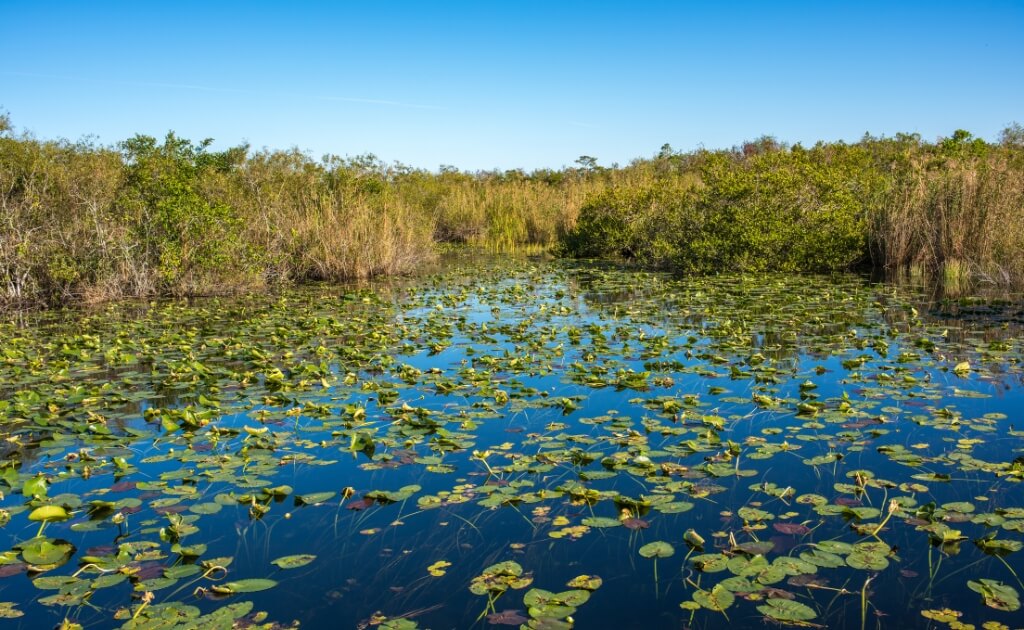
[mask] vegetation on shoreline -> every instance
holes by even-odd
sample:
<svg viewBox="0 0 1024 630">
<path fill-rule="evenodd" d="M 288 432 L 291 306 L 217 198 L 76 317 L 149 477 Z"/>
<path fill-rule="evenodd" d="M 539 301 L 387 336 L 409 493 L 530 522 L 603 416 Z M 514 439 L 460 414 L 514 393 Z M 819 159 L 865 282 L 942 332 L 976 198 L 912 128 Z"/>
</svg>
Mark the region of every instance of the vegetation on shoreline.
<svg viewBox="0 0 1024 630">
<path fill-rule="evenodd" d="M 644 264 L 693 272 L 742 271 L 829 271 L 867 267 L 895 272 L 913 269 L 983 277 L 999 283 L 1024 282 L 1024 129 L 1016 124 L 1004 130 L 999 143 L 988 143 L 961 130 L 935 143 L 923 142 L 919 136 L 900 134 L 893 138 L 866 137 L 854 144 L 820 143 L 811 148 L 781 145 L 767 137 L 731 150 L 676 154 L 667 149 L 653 162 L 662 164 L 656 171 L 674 173 L 643 187 L 606 190 L 584 203 L 575 226 L 564 238 L 566 253 L 578 256 L 626 256 Z"/>
<path fill-rule="evenodd" d="M 566 169 L 467 173 L 444 167 L 437 173 L 382 163 L 371 156 L 314 159 L 300 151 L 252 151 L 246 146 L 212 152 L 209 140 L 196 143 L 168 134 L 163 141 L 140 135 L 111 147 L 82 142 L 40 140 L 27 133 L 15 133 L 6 115 L 0 120 L 0 305 L 95 302 L 120 297 L 222 293 L 306 280 L 336 280 L 410 272 L 435 256 L 437 243 L 464 243 L 501 251 L 555 248 L 569 256 L 626 257 L 644 265 L 695 272 L 764 270 L 817 271 L 862 267 L 940 269 L 948 274 L 982 276 L 1004 283 L 1024 281 L 1024 128 L 1008 127 L 999 143 L 988 143 L 960 131 L 933 144 L 911 135 L 803 147 L 782 145 L 768 137 L 729 150 L 676 153 L 666 145 L 656 157 L 606 169 L 586 155 Z"/>
</svg>

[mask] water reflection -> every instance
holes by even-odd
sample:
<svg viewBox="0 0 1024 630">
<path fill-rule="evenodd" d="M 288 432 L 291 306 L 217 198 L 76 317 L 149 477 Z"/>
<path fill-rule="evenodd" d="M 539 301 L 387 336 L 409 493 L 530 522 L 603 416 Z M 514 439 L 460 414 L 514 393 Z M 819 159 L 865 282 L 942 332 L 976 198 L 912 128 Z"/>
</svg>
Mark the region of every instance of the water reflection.
<svg viewBox="0 0 1024 630">
<path fill-rule="evenodd" d="M 301 621 L 304 627 L 366 627 L 405 621 L 436 629 L 532 617 L 523 595 L 532 587 L 560 593 L 579 575 L 600 575 L 604 583 L 571 614 L 579 627 L 721 627 L 758 627 L 793 601 L 813 609 L 812 623 L 837 627 L 921 625 L 921 612 L 951 606 L 973 621 L 1014 619 L 963 595 L 968 579 L 1017 584 L 1003 563 L 974 539 L 1020 540 L 1020 436 L 1006 421 L 1024 403 L 1018 306 L 1001 301 L 986 309 L 852 276 L 728 276 L 689 280 L 602 266 L 494 262 L 385 286 L 315 287 L 273 295 L 118 306 L 4 327 L 2 501 L 11 521 L 0 533 L 11 553 L 0 563 L 0 599 L 19 602 L 21 628 L 56 624 L 65 616 L 93 627 L 118 627 L 139 611 L 145 592 L 155 593 L 153 607 L 178 602 L 209 614 L 246 599 L 281 623 Z M 85 575 L 91 582 L 30 582 L 23 545 L 37 532 L 24 504 L 64 504 L 74 517 L 44 527 L 79 549 L 73 561 L 30 577 Z M 467 587 L 489 564 L 516 561 L 532 584 L 490 598 L 472 594 Z M 278 586 L 250 594 L 218 595 L 203 563 L 230 557 L 226 580 L 273 579 Z M 700 594 L 724 583 L 734 602 L 721 612 L 700 604 Z M 271 559 L 309 553 L 317 560 L 294 571 L 275 568 Z M 655 564 L 638 549 L 665 540 L 676 550 Z M 30 501 L 24 485 L 42 472 L 49 494 Z M 125 581 L 100 589 L 90 559 Z M 704 539 L 701 550 L 682 539 L 690 528 Z M 543 627 L 564 627 L 566 614 L 538 623 Z M 427 570 L 438 561 L 450 563 L 439 576 Z M 179 546 L 204 545 L 194 557 Z M 904 505 L 887 519 L 894 497 Z"/>
</svg>

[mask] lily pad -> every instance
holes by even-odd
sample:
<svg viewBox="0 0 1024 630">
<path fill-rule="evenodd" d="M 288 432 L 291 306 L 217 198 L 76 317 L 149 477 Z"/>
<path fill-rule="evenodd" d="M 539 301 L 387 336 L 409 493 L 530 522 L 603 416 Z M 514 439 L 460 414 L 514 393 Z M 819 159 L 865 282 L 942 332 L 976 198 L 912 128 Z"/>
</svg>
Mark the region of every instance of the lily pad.
<svg viewBox="0 0 1024 630">
<path fill-rule="evenodd" d="M 271 561 L 271 563 L 282 569 L 296 569 L 308 565 L 316 559 L 317 555 L 305 554 L 284 556 Z"/>
<path fill-rule="evenodd" d="M 968 587 L 981 595 L 985 605 L 996 609 L 1010 612 L 1017 611 L 1020 607 L 1019 593 L 1011 586 L 996 580 L 988 579 L 981 579 L 976 581 L 972 580 L 967 583 Z"/>
<path fill-rule="evenodd" d="M 657 541 L 643 545 L 639 550 L 639 554 L 646 558 L 667 558 L 672 556 L 675 552 L 674 547 L 669 543 L 662 541 Z"/>
<path fill-rule="evenodd" d="M 693 599 L 703 607 L 718 612 L 722 612 L 731 606 L 735 600 L 735 595 L 719 583 L 709 590 L 699 590 L 693 593 Z"/>
<path fill-rule="evenodd" d="M 223 594 L 233 594 L 257 592 L 272 589 L 279 583 L 271 579 L 251 578 L 223 583 L 214 585 L 210 588 L 215 592 Z"/>
<path fill-rule="evenodd" d="M 35 508 L 28 516 L 29 520 L 34 521 L 61 521 L 66 520 L 70 517 L 67 512 L 62 506 L 56 505 L 46 505 Z"/>
<path fill-rule="evenodd" d="M 794 600 L 774 598 L 769 598 L 764 605 L 757 606 L 757 610 L 772 620 L 784 623 L 796 623 L 809 621 L 815 619 L 817 615 L 814 610 L 804 604 Z"/>
</svg>

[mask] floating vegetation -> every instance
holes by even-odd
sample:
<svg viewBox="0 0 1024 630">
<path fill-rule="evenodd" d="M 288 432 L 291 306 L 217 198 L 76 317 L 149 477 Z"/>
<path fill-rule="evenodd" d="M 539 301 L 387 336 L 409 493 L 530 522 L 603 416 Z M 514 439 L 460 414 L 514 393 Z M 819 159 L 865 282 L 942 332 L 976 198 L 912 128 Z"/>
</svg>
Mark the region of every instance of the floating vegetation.
<svg viewBox="0 0 1024 630">
<path fill-rule="evenodd" d="M 951 316 L 949 304 L 930 304 L 919 294 L 851 276 L 724 276 L 692 280 L 583 264 L 510 262 L 475 265 L 399 285 L 313 287 L 280 295 L 114 305 L 95 312 L 38 314 L 0 325 L 0 617 L 13 627 L 288 627 L 461 627 L 503 625 L 531 628 L 762 625 L 850 628 L 895 624 L 994 628 L 1019 623 L 1020 555 L 1024 541 L 1024 434 L 1015 415 L 1024 407 L 1024 351 L 1019 320 Z"/>
</svg>

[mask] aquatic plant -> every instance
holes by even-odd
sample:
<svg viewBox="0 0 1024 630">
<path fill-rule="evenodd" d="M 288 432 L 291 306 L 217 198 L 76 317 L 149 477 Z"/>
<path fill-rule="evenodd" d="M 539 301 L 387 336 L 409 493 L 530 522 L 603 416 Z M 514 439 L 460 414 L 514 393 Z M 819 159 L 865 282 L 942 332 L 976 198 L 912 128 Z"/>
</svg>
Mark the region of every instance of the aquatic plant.
<svg viewBox="0 0 1024 630">
<path fill-rule="evenodd" d="M 1024 465 L 1013 415 L 1023 396 L 1020 301 L 934 298 L 904 286 L 872 284 L 858 276 L 755 274 L 686 278 L 593 264 L 489 260 L 421 279 L 341 288 L 321 285 L 277 295 L 117 304 L 85 313 L 40 313 L 0 324 L 0 614 L 36 627 L 51 622 L 97 627 L 161 627 L 205 623 L 273 628 L 288 623 L 406 628 L 495 624 L 545 628 L 662 623 L 760 625 L 763 619 L 789 626 L 866 627 L 875 623 L 1012 623 L 1022 587 L 1015 558 L 1024 545 Z"/>
</svg>

